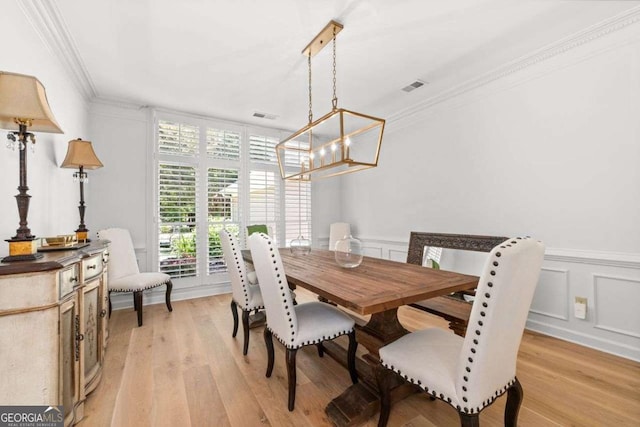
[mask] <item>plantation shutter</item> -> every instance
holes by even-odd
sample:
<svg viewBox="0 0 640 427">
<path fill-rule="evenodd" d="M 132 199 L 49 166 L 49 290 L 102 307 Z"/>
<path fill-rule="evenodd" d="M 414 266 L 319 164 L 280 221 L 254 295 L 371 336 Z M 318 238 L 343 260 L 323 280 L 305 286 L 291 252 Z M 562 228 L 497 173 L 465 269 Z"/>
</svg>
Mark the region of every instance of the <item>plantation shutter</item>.
<svg viewBox="0 0 640 427">
<path fill-rule="evenodd" d="M 208 274 L 226 271 L 226 267 L 224 263 L 222 249 L 218 233 L 222 228 L 238 236 L 240 224 L 239 187 L 239 169 L 230 169 L 208 168 L 208 183 L 207 187 L 208 203 Z"/>
<path fill-rule="evenodd" d="M 311 183 L 308 181 L 284 180 L 285 190 L 285 221 L 286 227 L 285 231 L 286 245 L 289 246 L 292 240 L 296 239 L 300 234 L 311 241 Z"/>
<path fill-rule="evenodd" d="M 198 203 L 197 192 L 198 186 L 196 168 L 192 166 L 164 163 L 160 163 L 158 170 L 159 230 L 159 271 L 166 273 L 176 278 L 188 277 L 197 275 L 197 268 L 196 207 Z"/>
<path fill-rule="evenodd" d="M 250 170 L 249 216 L 249 224 L 266 224 L 273 237 L 277 236 L 278 230 L 277 224 L 279 217 L 279 193 L 276 179 L 280 179 L 279 174 L 277 177 L 275 171 L 261 170 Z"/>
<path fill-rule="evenodd" d="M 166 154 L 178 156 L 196 156 L 199 151 L 199 127 L 191 125 L 165 121 L 160 121 L 158 128 L 158 152 L 161 154 Z"/>
</svg>

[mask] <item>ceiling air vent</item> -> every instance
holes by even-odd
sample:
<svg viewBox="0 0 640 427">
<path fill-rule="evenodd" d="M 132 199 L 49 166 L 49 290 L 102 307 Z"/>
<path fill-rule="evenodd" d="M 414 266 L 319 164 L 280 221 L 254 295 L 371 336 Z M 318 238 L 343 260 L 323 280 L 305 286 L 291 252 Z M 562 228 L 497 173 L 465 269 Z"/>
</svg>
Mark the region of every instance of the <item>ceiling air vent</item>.
<svg viewBox="0 0 640 427">
<path fill-rule="evenodd" d="M 425 85 L 426 83 L 420 80 L 417 80 L 407 86 L 401 89 L 406 92 L 410 92 Z"/>
<path fill-rule="evenodd" d="M 266 119 L 270 120 L 274 120 L 278 117 L 277 115 L 259 112 L 254 112 L 253 115 L 253 117 Z"/>
</svg>

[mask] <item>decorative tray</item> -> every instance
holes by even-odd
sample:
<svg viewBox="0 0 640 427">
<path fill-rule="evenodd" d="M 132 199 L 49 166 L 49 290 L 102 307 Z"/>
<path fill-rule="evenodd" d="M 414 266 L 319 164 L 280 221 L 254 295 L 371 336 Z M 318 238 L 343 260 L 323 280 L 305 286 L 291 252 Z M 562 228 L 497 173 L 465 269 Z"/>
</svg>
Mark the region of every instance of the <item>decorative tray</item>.
<svg viewBox="0 0 640 427">
<path fill-rule="evenodd" d="M 79 242 L 74 234 L 68 235 L 61 235 L 53 237 L 47 237 L 41 238 L 41 243 L 38 248 L 38 252 L 57 251 L 69 250 L 73 250 L 85 247 L 89 245 L 89 243 L 84 241 Z"/>
</svg>

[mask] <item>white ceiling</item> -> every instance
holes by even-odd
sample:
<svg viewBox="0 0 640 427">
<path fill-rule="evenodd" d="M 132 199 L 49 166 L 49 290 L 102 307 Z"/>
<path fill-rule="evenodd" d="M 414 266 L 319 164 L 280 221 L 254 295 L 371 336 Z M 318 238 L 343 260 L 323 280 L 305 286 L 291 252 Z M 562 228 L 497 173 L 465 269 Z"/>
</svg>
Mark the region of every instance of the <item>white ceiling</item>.
<svg viewBox="0 0 640 427">
<path fill-rule="evenodd" d="M 300 53 L 310 40 L 333 18 L 345 25 L 337 40 L 337 76 L 339 106 L 386 119 L 514 60 L 639 6 L 639 1 L 390 0 L 74 0 L 49 0 L 60 21 L 61 31 L 69 34 L 70 51 L 75 51 L 98 98 L 166 108 L 197 114 L 287 129 L 296 129 L 306 124 L 308 111 L 306 58 Z M 330 111 L 331 87 L 331 49 L 325 49 L 313 59 L 314 118 Z M 429 84 L 408 94 L 400 89 L 419 78 Z M 278 115 L 274 121 L 252 118 L 254 111 Z"/>
</svg>

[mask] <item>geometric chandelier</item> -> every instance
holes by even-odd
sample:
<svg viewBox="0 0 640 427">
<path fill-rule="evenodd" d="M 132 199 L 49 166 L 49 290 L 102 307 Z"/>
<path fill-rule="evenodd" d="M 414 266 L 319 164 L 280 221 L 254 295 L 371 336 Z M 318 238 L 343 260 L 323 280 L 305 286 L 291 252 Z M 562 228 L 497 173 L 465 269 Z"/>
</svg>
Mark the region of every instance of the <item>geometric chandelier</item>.
<svg viewBox="0 0 640 427">
<path fill-rule="evenodd" d="M 309 95 L 309 123 L 275 146 L 282 179 L 308 180 L 336 176 L 371 168 L 377 166 L 384 128 L 386 120 L 337 107 L 336 89 L 336 36 L 344 26 L 332 20 L 305 48 L 302 52 L 308 59 Z M 333 86 L 332 111 L 313 122 L 312 104 L 311 60 L 331 39 L 333 43 Z"/>
</svg>

